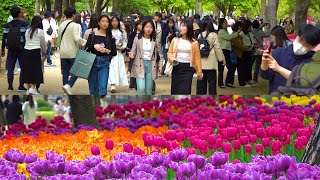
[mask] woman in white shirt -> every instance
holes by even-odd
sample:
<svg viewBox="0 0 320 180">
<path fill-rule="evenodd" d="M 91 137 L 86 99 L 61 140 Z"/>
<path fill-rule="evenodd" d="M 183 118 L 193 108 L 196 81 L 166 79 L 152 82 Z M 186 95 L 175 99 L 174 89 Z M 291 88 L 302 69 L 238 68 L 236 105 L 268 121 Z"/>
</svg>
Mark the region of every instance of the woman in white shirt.
<svg viewBox="0 0 320 180">
<path fill-rule="evenodd" d="M 42 29 L 42 20 L 40 16 L 36 16 L 32 18 L 31 27 L 26 31 L 25 36 L 26 41 L 24 49 L 23 57 L 22 66 L 23 71 L 21 72 L 22 76 L 22 82 L 26 84 L 27 90 L 27 94 L 39 94 L 36 89 L 36 85 L 44 82 L 43 78 L 43 74 L 41 58 L 41 51 L 43 53 L 42 54 L 46 54 L 47 45 L 46 44 L 44 32 Z"/>
<path fill-rule="evenodd" d="M 112 27 L 112 34 L 116 41 L 117 55 L 113 57 L 113 58 L 110 65 L 109 76 L 109 83 L 111 86 L 111 93 L 115 93 L 116 91 L 116 86 L 123 86 L 128 85 L 128 81 L 125 66 L 124 56 L 123 54 L 126 48 L 128 42 L 126 33 L 121 27 L 119 18 L 115 16 L 116 17 L 112 17 L 111 21 Z"/>
<path fill-rule="evenodd" d="M 23 104 L 22 109 L 24 117 L 24 121 L 23 121 L 25 125 L 29 125 L 34 122 L 35 122 L 36 118 L 37 118 L 36 116 L 36 112 L 38 107 L 37 106 L 37 102 L 35 101 L 34 100 L 32 95 L 27 95 L 26 98 L 26 102 Z"/>
<path fill-rule="evenodd" d="M 156 34 L 155 27 L 154 23 L 150 20 L 147 21 L 143 21 L 142 30 L 135 39 L 133 43 L 131 52 L 129 53 L 129 57 L 133 60 L 133 64 L 131 72 L 131 77 L 136 78 L 137 90 L 137 95 L 152 95 L 153 82 L 158 76 L 162 71 L 163 55 L 162 57 L 161 44 L 156 43 Z"/>
</svg>

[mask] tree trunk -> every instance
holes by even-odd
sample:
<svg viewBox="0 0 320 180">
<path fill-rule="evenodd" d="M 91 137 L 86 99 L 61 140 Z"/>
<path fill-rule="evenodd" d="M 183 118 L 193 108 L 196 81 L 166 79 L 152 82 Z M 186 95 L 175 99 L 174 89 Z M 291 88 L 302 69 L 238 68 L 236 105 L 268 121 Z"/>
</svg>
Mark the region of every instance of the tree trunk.
<svg viewBox="0 0 320 180">
<path fill-rule="evenodd" d="M 303 162 L 307 163 L 311 165 L 320 165 L 320 128 L 320 116 L 315 127 L 312 135 L 309 141 L 303 156 L 301 160 Z"/>
<path fill-rule="evenodd" d="M 308 9 L 310 6 L 311 0 L 296 0 L 296 4 L 295 17 L 295 32 L 297 35 L 299 28 L 302 26 L 300 25 L 306 24 L 306 20 L 308 11 Z"/>
<path fill-rule="evenodd" d="M 62 4 L 63 2 L 63 9 L 65 9 L 69 7 L 69 0 L 63 0 Z"/>
<path fill-rule="evenodd" d="M 198 0 L 198 12 L 202 18 L 203 10 L 202 4 L 203 6 L 202 0 Z"/>
<path fill-rule="evenodd" d="M 261 11 L 261 15 L 260 15 L 263 20 L 266 21 L 267 14 L 266 16 L 267 11 L 267 7 L 266 0 L 261 0 L 261 7 L 262 5 Z"/>
<path fill-rule="evenodd" d="M 5 108 L 1 98 L 0 99 L 0 125 L 2 126 L 7 124 L 6 115 L 5 117 L 4 110 Z"/>
<path fill-rule="evenodd" d="M 271 25 L 271 29 L 272 28 L 277 25 L 277 13 L 279 2 L 279 0 L 269 0 L 268 3 L 268 16 L 265 17 L 269 17 L 269 21 Z"/>
<path fill-rule="evenodd" d="M 103 1 L 105 0 L 97 0 L 96 5 L 96 13 L 99 15 L 101 15 L 103 8 L 102 10 Z"/>
<path fill-rule="evenodd" d="M 70 4 L 69 5 L 70 7 L 75 9 L 75 4 L 76 0 L 70 0 Z M 79 9 L 79 11 L 80 11 L 80 10 Z"/>
<path fill-rule="evenodd" d="M 80 95 L 76 96 L 69 96 L 70 104 L 72 113 L 74 120 L 75 126 L 83 124 L 86 125 L 92 125 L 98 127 L 99 125 L 96 119 L 95 109 L 99 106 L 99 96 L 87 96 L 89 95 L 83 96 Z"/>
<path fill-rule="evenodd" d="M 93 0 L 89 0 L 89 4 L 90 12 L 93 13 L 94 13 L 94 4 Z"/>
<path fill-rule="evenodd" d="M 119 10 L 118 1 L 119 0 L 113 0 L 112 3 L 112 12 L 118 11 Z"/>
<path fill-rule="evenodd" d="M 36 9 L 35 7 L 35 13 L 39 15 L 40 15 L 40 0 L 36 0 L 35 5 Z"/>
<path fill-rule="evenodd" d="M 59 12 L 60 18 L 63 12 L 62 11 L 62 0 L 55 0 L 54 9 Z"/>
<path fill-rule="evenodd" d="M 46 11 L 52 12 L 50 11 L 52 11 L 51 8 L 51 0 L 46 0 L 46 9 L 45 7 Z"/>
</svg>

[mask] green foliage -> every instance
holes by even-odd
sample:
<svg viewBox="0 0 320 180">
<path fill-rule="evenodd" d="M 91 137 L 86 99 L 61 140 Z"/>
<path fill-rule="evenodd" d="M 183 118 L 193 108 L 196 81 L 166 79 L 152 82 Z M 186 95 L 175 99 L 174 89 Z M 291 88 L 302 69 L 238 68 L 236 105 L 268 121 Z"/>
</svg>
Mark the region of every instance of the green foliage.
<svg viewBox="0 0 320 180">
<path fill-rule="evenodd" d="M 37 116 L 41 116 L 43 118 L 47 120 L 47 122 L 51 121 L 55 116 L 55 112 L 51 111 L 37 111 L 36 114 Z"/>
<path fill-rule="evenodd" d="M 151 6 L 148 0 L 119 0 L 119 9 L 124 16 L 127 16 L 131 14 L 133 10 L 138 9 L 144 15 L 151 15 L 152 11 L 151 10 Z"/>
<path fill-rule="evenodd" d="M 22 8 L 26 10 L 28 15 L 28 19 L 30 20 L 34 14 L 35 10 L 35 1 L 33 0 L 5 0 L 0 2 L 0 15 L 1 13 L 0 22 L 0 36 L 2 36 L 3 30 L 4 27 L 7 22 L 8 17 L 10 16 L 10 12 L 9 9 L 14 5 L 18 5 Z"/>
<path fill-rule="evenodd" d="M 38 111 L 51 111 L 53 110 L 49 107 L 43 106 L 39 108 L 38 107 Z"/>
<path fill-rule="evenodd" d="M 37 99 L 37 103 L 39 111 L 41 109 L 43 109 L 50 108 L 50 110 L 52 110 L 50 106 L 48 102 L 47 102 L 43 99 Z"/>
</svg>

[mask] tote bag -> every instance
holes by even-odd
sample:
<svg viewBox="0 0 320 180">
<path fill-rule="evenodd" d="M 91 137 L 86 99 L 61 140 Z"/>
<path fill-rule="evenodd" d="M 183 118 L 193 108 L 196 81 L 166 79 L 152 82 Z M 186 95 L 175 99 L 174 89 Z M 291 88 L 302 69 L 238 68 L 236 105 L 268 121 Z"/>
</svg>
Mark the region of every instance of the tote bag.
<svg viewBox="0 0 320 180">
<path fill-rule="evenodd" d="M 80 77 L 86 79 L 88 79 L 89 76 L 95 59 L 96 57 L 96 55 L 86 51 L 82 50 L 79 49 L 77 52 L 74 63 L 70 71 L 70 74 L 74 76 Z M 94 31 L 92 34 L 91 32 L 91 42 L 90 44 L 92 45 L 94 35 Z"/>
<path fill-rule="evenodd" d="M 168 62 L 166 65 L 164 73 L 169 76 L 172 74 L 173 66 L 172 64 Z M 174 55 L 176 57 L 178 52 L 177 48 L 178 42 L 176 41 L 179 41 L 179 38 L 175 40 L 174 43 L 174 49 L 175 47 L 174 52 L 175 50 Z"/>
</svg>

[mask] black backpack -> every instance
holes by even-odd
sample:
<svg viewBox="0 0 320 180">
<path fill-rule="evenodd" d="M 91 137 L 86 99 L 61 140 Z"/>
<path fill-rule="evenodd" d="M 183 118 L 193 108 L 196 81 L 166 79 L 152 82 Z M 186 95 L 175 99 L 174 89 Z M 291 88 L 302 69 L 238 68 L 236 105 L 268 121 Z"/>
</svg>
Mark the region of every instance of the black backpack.
<svg viewBox="0 0 320 180">
<path fill-rule="evenodd" d="M 296 95 L 303 96 L 310 95 L 314 95 L 319 93 L 320 85 L 320 76 L 318 76 L 313 80 L 300 76 L 302 67 L 307 65 L 313 68 L 319 68 L 311 63 L 309 64 L 302 64 L 295 67 L 293 69 L 287 81 L 287 82 L 286 86 L 280 86 L 277 91 L 277 92 L 271 94 L 274 95 Z M 308 86 L 301 86 L 299 82 L 300 80 L 305 81 L 308 83 Z"/>
<path fill-rule="evenodd" d="M 207 39 L 207 38 L 209 34 L 208 32 L 205 37 L 201 34 L 203 33 L 200 33 L 200 38 L 199 36 L 198 40 L 200 51 L 201 57 L 203 58 L 207 58 L 209 55 L 211 50 L 210 47 L 209 43 Z"/>
<path fill-rule="evenodd" d="M 46 33 L 51 36 L 53 34 L 53 30 L 51 24 Z"/>
<path fill-rule="evenodd" d="M 9 27 L 9 31 L 7 35 L 7 46 L 9 50 L 15 51 L 19 51 L 23 49 L 23 43 L 22 45 L 23 39 L 22 35 L 21 37 L 21 32 L 20 30 L 23 23 L 22 21 L 19 21 L 18 25 L 15 27 L 12 26 L 12 23 L 9 23 L 8 25 Z"/>
</svg>

